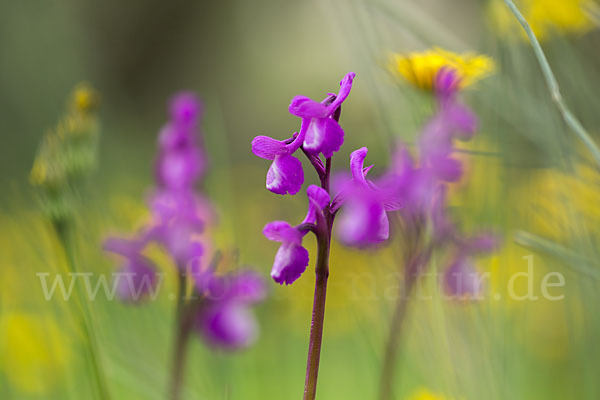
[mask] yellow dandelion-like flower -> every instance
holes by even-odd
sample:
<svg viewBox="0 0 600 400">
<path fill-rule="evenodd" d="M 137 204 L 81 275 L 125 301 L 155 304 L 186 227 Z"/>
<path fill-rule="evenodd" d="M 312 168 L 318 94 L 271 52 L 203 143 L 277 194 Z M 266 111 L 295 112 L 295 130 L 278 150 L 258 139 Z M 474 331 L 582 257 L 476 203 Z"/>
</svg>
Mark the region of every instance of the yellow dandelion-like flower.
<svg viewBox="0 0 600 400">
<path fill-rule="evenodd" d="M 472 85 L 481 79 L 493 72 L 495 68 L 495 63 L 490 57 L 470 52 L 461 54 L 455 53 L 435 47 L 435 48 L 420 52 L 413 52 L 406 54 L 392 54 L 391 58 L 392 62 L 391 69 L 394 74 L 401 77 L 418 88 L 426 90 L 432 90 L 434 85 L 435 78 L 439 70 L 443 67 L 449 67 L 456 71 L 460 89 L 465 88 Z"/>
<path fill-rule="evenodd" d="M 595 0 L 518 0 L 514 1 L 526 19 L 539 40 L 548 39 L 553 34 L 572 34 L 585 33 L 598 26 L 594 22 L 594 15 L 598 15 L 598 6 Z M 526 36 L 511 13 L 502 0 L 494 0 L 489 2 L 488 15 L 493 27 L 504 37 L 508 36 L 518 31 L 525 40 Z"/>
</svg>

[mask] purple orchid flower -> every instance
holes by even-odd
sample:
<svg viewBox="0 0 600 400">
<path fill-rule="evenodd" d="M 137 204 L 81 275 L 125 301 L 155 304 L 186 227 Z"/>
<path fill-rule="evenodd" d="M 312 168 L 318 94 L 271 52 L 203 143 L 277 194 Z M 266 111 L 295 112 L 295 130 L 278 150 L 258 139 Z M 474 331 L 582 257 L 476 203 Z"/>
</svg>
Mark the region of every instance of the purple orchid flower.
<svg viewBox="0 0 600 400">
<path fill-rule="evenodd" d="M 299 228 L 306 224 L 314 224 L 317 220 L 318 214 L 330 203 L 330 196 L 325 190 L 312 184 L 307 190 L 307 194 L 309 199 L 309 208 L 306 217 L 300 227 L 294 227 L 285 221 L 274 221 L 267 224 L 263 230 L 263 234 L 270 240 L 282 243 L 276 254 L 271 274 L 272 278 L 278 283 L 287 285 L 292 283 L 299 278 L 306 269 L 309 261 L 309 253 L 302 245 L 302 240 L 308 230 Z"/>
<path fill-rule="evenodd" d="M 207 298 L 207 302 L 196 316 L 196 329 L 209 342 L 216 346 L 227 349 L 237 349 L 247 347 L 254 343 L 258 335 L 258 324 L 249 306 L 265 300 L 266 290 L 263 280 L 255 274 L 249 271 L 244 271 L 236 275 L 228 275 L 220 277 L 211 276 Z"/>
<path fill-rule="evenodd" d="M 192 187 L 205 171 L 205 159 L 197 138 L 198 120 L 201 114 L 202 106 L 199 100 L 192 93 L 184 92 L 175 96 L 170 104 L 171 119 L 161 131 L 159 138 L 159 153 L 156 164 L 156 176 L 158 185 L 173 190 L 179 190 Z"/>
<path fill-rule="evenodd" d="M 355 73 L 351 72 L 344 77 L 340 83 L 340 90 L 337 95 L 333 95 L 320 103 L 305 96 L 297 96 L 293 98 L 289 106 L 290 113 L 303 119 L 303 122 L 308 120 L 308 125 L 306 133 L 303 143 L 303 148 L 308 152 L 315 155 L 322 153 L 325 158 L 331 157 L 333 153 L 338 151 L 343 143 L 344 137 L 344 132 L 340 125 L 333 117 L 335 112 L 347 98 L 350 93 Z"/>
<path fill-rule="evenodd" d="M 300 133 L 291 138 L 288 143 L 265 136 L 258 136 L 253 139 L 252 144 L 252 152 L 257 156 L 269 160 L 273 160 L 267 174 L 266 185 L 267 189 L 276 194 L 287 194 L 294 195 L 299 191 L 304 181 L 304 175 L 301 162 L 297 158 L 292 155 L 302 145 L 302 139 L 305 134 L 308 125 L 303 122 Z"/>
<path fill-rule="evenodd" d="M 310 153 L 315 157 L 322 153 L 326 159 L 331 157 L 333 153 L 338 151 L 343 142 L 344 132 L 335 118 L 335 114 L 349 94 L 355 74 L 351 72 L 346 75 L 340 84 L 340 92 L 336 95 L 331 95 L 321 103 L 315 101 L 303 96 L 297 96 L 293 98 L 289 108 L 290 113 L 302 118 L 300 131 L 289 139 L 280 141 L 267 136 L 256 136 L 252 142 L 252 152 L 258 157 L 273 161 L 267 173 L 266 184 L 267 189 L 276 194 L 288 194 L 293 195 L 299 192 L 304 180 L 304 174 L 301 162 L 293 154 L 302 146 L 303 150 Z"/>
<path fill-rule="evenodd" d="M 436 177 L 443 181 L 452 182 L 457 181 L 462 175 L 462 166 L 460 162 L 451 156 L 454 151 L 453 144 L 453 139 L 467 140 L 471 139 L 477 129 L 477 120 L 475 116 L 469 109 L 458 102 L 455 96 L 459 86 L 456 70 L 447 67 L 441 68 L 436 77 L 436 91 L 439 107 L 439 111 L 426 126 L 419 142 L 419 146 L 423 165 L 429 168 Z"/>
<path fill-rule="evenodd" d="M 153 224 L 146 229 L 145 234 L 148 241 L 154 241 L 163 245 L 179 268 L 183 269 L 199 261 L 204 252 L 204 243 L 200 238 L 204 231 L 206 224 L 214 222 L 214 211 L 209 202 L 189 191 L 167 191 L 163 190 L 155 193 L 150 197 L 149 202 L 154 217 Z"/>
<path fill-rule="evenodd" d="M 342 185 L 341 194 L 343 205 L 343 210 L 338 220 L 338 236 L 342 242 L 348 245 L 361 247 L 381 243 L 389 238 L 389 223 L 387 212 L 399 210 L 402 206 L 403 198 L 395 191 L 380 187 L 372 181 L 365 178 L 372 166 L 365 168 L 364 163 L 368 149 L 364 147 L 352 152 L 350 159 L 350 167 L 353 178 Z M 386 182 L 391 178 L 387 175 Z"/>
<path fill-rule="evenodd" d="M 271 274 L 271 276 L 277 283 L 281 284 L 285 283 L 287 285 L 292 283 L 301 276 L 301 274 L 305 271 L 309 261 L 309 256 L 308 252 L 302 245 L 302 241 L 303 235 L 297 228 L 293 227 L 288 223 L 284 221 L 274 221 L 267 224 L 263 230 L 263 234 L 270 240 L 282 243 L 276 254 Z"/>
<path fill-rule="evenodd" d="M 104 250 L 124 257 L 126 261 L 117 274 L 117 283 L 116 292 L 120 299 L 127 302 L 136 302 L 150 294 L 155 289 L 157 282 L 156 270 L 152 262 L 141 254 L 144 244 L 138 240 L 133 240 L 113 238 L 105 241 L 104 246 Z"/>
<path fill-rule="evenodd" d="M 467 240 L 459 239 L 458 250 L 454 260 L 445 271 L 443 277 L 444 287 L 447 295 L 457 299 L 473 300 L 480 299 L 485 288 L 482 281 L 481 276 L 474 265 L 473 258 L 476 254 L 487 253 L 494 251 L 499 245 L 499 241 L 494 235 L 488 234 L 483 234 Z"/>
</svg>

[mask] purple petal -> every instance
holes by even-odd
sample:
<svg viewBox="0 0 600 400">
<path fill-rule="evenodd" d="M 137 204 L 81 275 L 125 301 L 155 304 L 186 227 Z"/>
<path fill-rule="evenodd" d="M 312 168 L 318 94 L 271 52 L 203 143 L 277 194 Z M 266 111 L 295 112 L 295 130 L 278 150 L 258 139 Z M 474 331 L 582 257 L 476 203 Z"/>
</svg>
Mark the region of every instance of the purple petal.
<svg viewBox="0 0 600 400">
<path fill-rule="evenodd" d="M 488 233 L 484 233 L 471 238 L 467 240 L 465 244 L 466 250 L 470 253 L 477 253 L 481 252 L 486 253 L 491 252 L 495 250 L 499 247 L 500 243 L 500 239 L 496 235 Z"/>
<path fill-rule="evenodd" d="M 200 116 L 202 105 L 200 101 L 194 93 L 190 92 L 182 92 L 175 95 L 170 102 L 169 108 L 172 119 L 179 123 L 187 124 L 196 121 Z"/>
<path fill-rule="evenodd" d="M 387 215 L 381 203 L 375 198 L 373 193 L 367 194 L 361 194 L 354 193 L 346 199 L 342 212 L 337 222 L 338 230 L 338 236 L 343 243 L 350 246 L 357 246 L 361 247 L 379 243 L 388 239 L 389 235 L 389 223 Z"/>
<path fill-rule="evenodd" d="M 358 182 L 366 184 L 364 172 L 364 161 L 366 157 L 368 150 L 365 146 L 351 153 L 350 160 L 350 167 L 353 178 L 356 182 Z"/>
<path fill-rule="evenodd" d="M 118 273 L 116 277 L 118 281 L 116 286 L 117 294 L 122 301 L 135 302 L 141 300 L 155 289 L 157 281 L 156 271 L 151 265 L 150 261 L 140 256 L 136 256 L 131 258 L 125 266 Z"/>
<path fill-rule="evenodd" d="M 331 199 L 329 193 L 321 187 L 314 185 L 310 185 L 307 189 L 307 193 L 309 200 L 309 205 L 308 212 L 303 222 L 304 223 L 315 223 L 317 218 L 316 216 L 316 212 L 322 212 L 320 211 L 329 205 Z"/>
<path fill-rule="evenodd" d="M 303 146 L 305 150 L 313 154 L 317 154 L 322 153 L 327 158 L 331 157 L 333 153 L 338 151 L 343 143 L 344 133 L 342 129 L 336 121 L 330 118 L 314 118 L 310 120 L 304 140 Z"/>
<path fill-rule="evenodd" d="M 278 156 L 288 154 L 288 149 L 285 143 L 267 136 L 256 136 L 252 141 L 252 152 L 257 156 L 264 159 L 270 160 L 274 160 Z"/>
<path fill-rule="evenodd" d="M 307 189 L 307 196 L 311 199 L 321 208 L 325 208 L 329 204 L 330 200 L 330 196 L 328 192 L 324 189 L 316 185 L 310 185 Z"/>
<path fill-rule="evenodd" d="M 158 140 L 159 148 L 163 151 L 176 150 L 174 149 L 189 147 L 193 146 L 194 138 L 194 131 L 189 129 L 190 128 L 180 126 L 174 123 L 167 123 L 160 131 Z"/>
<path fill-rule="evenodd" d="M 252 271 L 242 271 L 236 275 L 228 278 L 231 282 L 227 298 L 233 301 L 249 303 L 255 303 L 264 300 L 266 296 L 266 289 L 264 280 L 259 275 Z"/>
<path fill-rule="evenodd" d="M 271 273 L 271 276 L 277 283 L 289 285 L 299 278 L 304 271 L 305 271 L 309 261 L 309 254 L 307 250 L 301 246 L 291 243 L 283 243 L 276 254 Z"/>
<path fill-rule="evenodd" d="M 105 240 L 103 244 L 103 250 L 114 253 L 125 257 L 129 257 L 136 254 L 140 251 L 142 246 L 140 241 L 137 239 L 129 239 L 114 237 L 110 237 Z"/>
<path fill-rule="evenodd" d="M 181 189 L 192 186 L 199 177 L 203 171 L 205 162 L 202 154 L 194 147 L 187 148 L 165 152 L 159 156 L 156 166 L 156 175 L 159 185 L 173 189 Z"/>
<path fill-rule="evenodd" d="M 285 221 L 274 221 L 265 225 L 263 232 L 266 238 L 272 241 L 287 243 L 292 243 L 300 245 L 302 241 L 302 236 L 300 232 L 295 228 Z"/>
<path fill-rule="evenodd" d="M 430 159 L 430 165 L 434 175 L 438 177 L 438 179 L 448 182 L 456 182 L 461 178 L 462 174 L 462 166 L 461 162 L 453 158 L 448 157 L 444 156 L 439 156 L 434 158 Z"/>
<path fill-rule="evenodd" d="M 344 77 L 340 83 L 340 89 L 338 94 L 333 102 L 328 106 L 331 114 L 345 101 L 348 96 L 351 90 L 354 78 L 356 74 L 353 72 L 348 72 Z"/>
<path fill-rule="evenodd" d="M 468 140 L 472 138 L 477 129 L 477 118 L 471 110 L 464 106 L 454 101 L 452 101 L 444 106 L 443 114 L 455 136 L 459 139 L 464 140 Z"/>
<path fill-rule="evenodd" d="M 329 111 L 328 107 L 323 104 L 313 100 L 305 96 L 295 96 L 292 100 L 289 106 L 289 112 L 293 115 L 303 118 L 325 118 L 329 116 Z"/>
<path fill-rule="evenodd" d="M 387 187 L 383 186 L 382 188 L 377 190 L 377 194 L 385 211 L 396 211 L 405 208 L 408 202 L 407 194 L 400 191 L 398 186 Z"/>
<path fill-rule="evenodd" d="M 434 87 L 436 91 L 439 95 L 446 96 L 450 96 L 458 90 L 460 86 L 460 77 L 455 69 L 447 66 L 443 66 L 445 67 L 441 67 L 436 75 L 434 83 Z"/>
<path fill-rule="evenodd" d="M 300 189 L 304 180 L 303 170 L 301 162 L 296 158 L 290 155 L 284 155 L 276 157 L 268 171 L 267 175 L 266 184 L 267 189 L 274 193 L 283 195 L 286 194 L 295 195 Z"/>
<path fill-rule="evenodd" d="M 210 343 L 215 346 L 230 349 L 245 348 L 254 343 L 258 336 L 258 325 L 252 313 L 243 303 L 231 302 L 217 303 L 211 307 L 200 312 L 197 321 L 197 328 L 206 339 Z"/>
<path fill-rule="evenodd" d="M 483 282 L 480 275 L 475 268 L 469 259 L 464 257 L 460 257 L 444 272 L 444 285 L 447 295 L 451 296 L 457 299 L 471 300 L 475 299 L 479 299 L 483 292 L 484 288 Z"/>
<path fill-rule="evenodd" d="M 325 133 L 324 139 L 321 145 L 320 151 L 325 158 L 330 158 L 336 152 L 340 149 L 344 141 L 344 132 L 338 122 L 331 118 L 325 119 L 323 124 Z"/>
</svg>

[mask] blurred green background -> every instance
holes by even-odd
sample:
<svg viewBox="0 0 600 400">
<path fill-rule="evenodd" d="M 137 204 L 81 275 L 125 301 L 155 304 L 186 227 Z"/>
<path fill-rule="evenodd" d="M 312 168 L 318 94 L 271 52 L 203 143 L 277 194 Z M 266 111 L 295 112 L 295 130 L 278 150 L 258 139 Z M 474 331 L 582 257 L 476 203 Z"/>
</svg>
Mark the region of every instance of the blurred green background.
<svg viewBox="0 0 600 400">
<path fill-rule="evenodd" d="M 317 99 L 334 90 L 345 72 L 356 71 L 355 86 L 341 114 L 347 140 L 333 162 L 335 170 L 347 168 L 349 152 L 361 146 L 369 147 L 369 160 L 380 174 L 388 164 L 390 146 L 398 140 L 411 144 L 434 107 L 431 97 L 397 81 L 387 70 L 387 54 L 439 46 L 455 51 L 478 51 L 496 59 L 497 72 L 463 95 L 480 117 L 480 134 L 463 148 L 470 172 L 469 181 L 452 188 L 451 203 L 459 224 L 468 231 L 491 226 L 504 237 L 503 249 L 479 262 L 480 270 L 493 272 L 489 291 L 503 296 L 476 303 L 448 303 L 439 297 L 433 278 L 422 282 L 434 299 L 411 303 L 399 361 L 397 389 L 399 399 L 409 399 L 422 386 L 446 399 L 600 399 L 597 371 L 600 365 L 598 300 L 600 204 L 600 175 L 586 151 L 564 125 L 551 100 L 530 47 L 499 1 L 443 0 L 211 1 L 23 1 L 0 2 L 0 126 L 3 142 L 0 148 L 0 399 L 49 399 L 90 398 L 92 377 L 77 347 L 83 338 L 70 318 L 69 303 L 58 299 L 45 302 L 36 272 L 60 272 L 62 260 L 50 229 L 39 209 L 27 180 L 40 138 L 61 116 L 67 96 L 77 82 L 90 81 L 101 94 L 100 120 L 102 125 L 100 165 L 79 209 L 77 246 L 79 263 L 88 271 L 112 272 L 116 264 L 100 250 L 100 242 L 110 233 L 131 231 L 147 218 L 143 197 L 151 185 L 157 131 L 166 120 L 165 102 L 176 91 L 189 88 L 205 99 L 204 137 L 211 165 L 204 191 L 217 205 L 221 222 L 215 241 L 227 253 L 239 252 L 239 262 L 268 275 L 277 246 L 260 235 L 264 223 L 278 218 L 300 222 L 307 204 L 303 196 L 279 198 L 263 188 L 268 163 L 251 155 L 249 143 L 257 133 L 285 139 L 298 128 L 298 119 L 286 112 L 290 99 L 298 93 Z M 318 394 L 321 399 L 375 399 L 383 346 L 393 301 L 388 298 L 398 266 L 397 239 L 381 250 L 364 252 L 334 245 Z M 269 281 L 270 299 L 257 309 L 262 334 L 256 346 L 241 353 L 225 353 L 206 349 L 199 339 L 192 343 L 186 380 L 186 399 L 276 399 L 301 398 L 312 300 L 313 273 L 311 268 L 294 286 L 280 287 Z M 93 304 L 103 362 L 114 399 L 163 399 L 167 380 L 173 305 L 166 289 L 156 302 L 134 306 L 99 300 Z M 518 4 L 532 10 L 529 16 L 552 27 L 539 32 L 566 101 L 598 142 L 600 119 L 600 36 L 595 1 L 527 0 Z M 504 299 L 509 274 L 526 270 L 529 254 L 534 254 L 536 291 L 545 272 L 558 271 L 565 275 L 564 301 L 521 302 Z M 551 246 L 523 246 L 514 235 L 525 230 L 550 240 Z M 442 269 L 446 260 L 439 258 L 432 267 Z M 166 288 L 174 286 L 174 276 L 167 277 Z M 314 243 L 306 243 L 314 260 Z M 165 260 L 160 267 L 172 271 Z"/>
</svg>

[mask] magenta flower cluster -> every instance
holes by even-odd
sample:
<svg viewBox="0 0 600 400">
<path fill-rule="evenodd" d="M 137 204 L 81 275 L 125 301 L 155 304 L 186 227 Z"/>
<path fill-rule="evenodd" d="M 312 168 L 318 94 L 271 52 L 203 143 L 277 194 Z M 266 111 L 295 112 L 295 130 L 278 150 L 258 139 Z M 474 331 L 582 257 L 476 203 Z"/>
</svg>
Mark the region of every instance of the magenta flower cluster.
<svg viewBox="0 0 600 400">
<path fill-rule="evenodd" d="M 293 97 L 288 111 L 301 119 L 300 130 L 289 139 L 281 141 L 265 136 L 256 136 L 252 142 L 252 150 L 255 155 L 273 162 L 267 174 L 266 188 L 276 194 L 297 194 L 305 180 L 302 165 L 292 154 L 301 149 L 316 171 L 321 181 L 321 187 L 314 185 L 308 186 L 307 193 L 309 202 L 307 216 L 299 225 L 293 226 L 284 221 L 275 221 L 266 225 L 263 232 L 268 239 L 282 243 L 276 255 L 271 275 L 278 284 L 290 284 L 300 277 L 309 263 L 308 251 L 302 245 L 302 239 L 307 232 L 321 230 L 330 236 L 334 218 L 343 203 L 345 208 L 339 228 L 340 239 L 349 245 L 363 246 L 383 242 L 389 237 L 389 226 L 387 212 L 399 209 L 401 202 L 398 194 L 386 188 L 382 188 L 366 178 L 369 168 L 362 168 L 368 149 L 362 148 L 352 153 L 350 164 L 352 178 L 343 182 L 340 178 L 336 196 L 331 195 L 329 181 L 331 158 L 340 148 L 344 140 L 344 132 L 339 123 L 342 104 L 350 93 L 355 74 L 350 72 L 341 80 L 339 94 L 331 94 L 320 103 L 304 96 Z"/>
<path fill-rule="evenodd" d="M 455 140 L 468 141 L 473 137 L 477 129 L 477 119 L 473 112 L 458 100 L 459 79 L 454 69 L 443 67 L 437 74 L 434 85 L 438 111 L 426 124 L 418 143 L 420 162 L 418 166 L 405 148 L 400 147 L 394 156 L 396 173 L 389 185 L 397 185 L 397 190 L 403 194 L 405 202 L 404 207 L 399 214 L 404 219 L 406 228 L 403 234 L 415 237 L 423 232 L 429 224 L 433 233 L 428 244 L 416 255 L 411 256 L 420 260 L 406 273 L 418 275 L 426 267 L 434 250 L 446 250 L 454 255 L 444 273 L 443 283 L 448 295 L 455 298 L 477 298 L 483 289 L 480 285 L 479 275 L 472 262 L 473 256 L 494 250 L 498 244 L 496 237 L 489 233 L 478 234 L 468 238 L 461 234 L 448 215 L 446 197 L 448 183 L 456 182 L 463 176 L 463 164 L 456 158 L 454 144 Z"/>
<path fill-rule="evenodd" d="M 117 293 L 125 301 L 137 301 L 146 297 L 156 288 L 157 282 L 156 266 L 142 253 L 150 243 L 159 244 L 168 253 L 176 267 L 178 275 L 187 274 L 194 278 L 195 292 L 201 299 L 195 318 L 195 329 L 210 343 L 222 347 L 235 348 L 249 345 L 257 335 L 257 325 L 249 306 L 265 298 L 265 288 L 261 278 L 249 271 L 219 276 L 209 267 L 206 254 L 208 238 L 204 237 L 206 225 L 215 221 L 215 214 L 210 201 L 198 193 L 196 189 L 206 170 L 206 160 L 199 133 L 199 125 L 202 109 L 199 99 L 192 93 L 185 92 L 175 95 L 169 104 L 170 120 L 161 130 L 158 141 L 158 155 L 155 167 L 156 187 L 148 198 L 148 202 L 152 217 L 151 222 L 132 238 L 108 238 L 104 244 L 105 250 L 122 256 L 125 261 L 118 276 Z"/>
<path fill-rule="evenodd" d="M 288 111 L 301 119 L 300 130 L 284 141 L 258 135 L 252 142 L 252 150 L 255 155 L 272 161 L 266 180 L 266 188 L 276 194 L 297 194 L 305 180 L 302 164 L 294 155 L 299 149 L 305 154 L 321 180 L 321 187 L 310 185 L 307 190 L 309 203 L 307 216 L 300 224 L 293 226 L 284 221 L 275 221 L 267 224 L 262 232 L 268 239 L 282 243 L 274 259 L 271 276 L 277 283 L 291 284 L 303 274 L 309 262 L 308 252 L 302 245 L 302 238 L 311 230 L 318 230 L 319 224 L 325 225 L 326 230 L 331 231 L 333 220 L 337 216 L 336 234 L 340 241 L 348 246 L 365 247 L 385 242 L 390 236 L 389 214 L 393 213 L 408 222 L 405 226 L 412 226 L 413 230 L 402 234 L 415 235 L 431 225 L 434 233 L 429 248 L 421 249 L 419 268 L 411 272 L 417 273 L 427 264 L 433 248 L 451 249 L 456 255 L 445 273 L 448 292 L 460 295 L 475 295 L 478 290 L 474 283 L 457 285 L 453 281 L 466 282 L 462 279 L 451 279 L 458 275 L 475 273 L 471 260 L 474 254 L 492 250 L 497 244 L 492 235 L 479 235 L 472 238 L 462 237 L 447 215 L 445 194 L 448 183 L 458 181 L 463 173 L 462 163 L 455 157 L 454 141 L 471 139 L 477 130 L 477 120 L 472 111 L 457 100 L 459 84 L 456 72 L 450 68 L 442 68 L 434 79 L 438 111 L 427 123 L 418 142 L 419 164 L 415 162 L 407 149 L 401 146 L 396 150 L 391 167 L 377 179 L 369 179 L 368 174 L 372 166 L 365 166 L 368 149 L 364 147 L 352 152 L 350 159 L 351 176 L 339 175 L 333 181 L 335 196 L 331 194 L 328 181 L 331 156 L 343 145 L 344 133 L 338 121 L 342 104 L 349 95 L 355 75 L 349 72 L 340 83 L 339 93 L 330 95 L 320 103 L 303 96 L 293 97 Z M 479 282 L 469 278 L 467 282 Z"/>
</svg>

